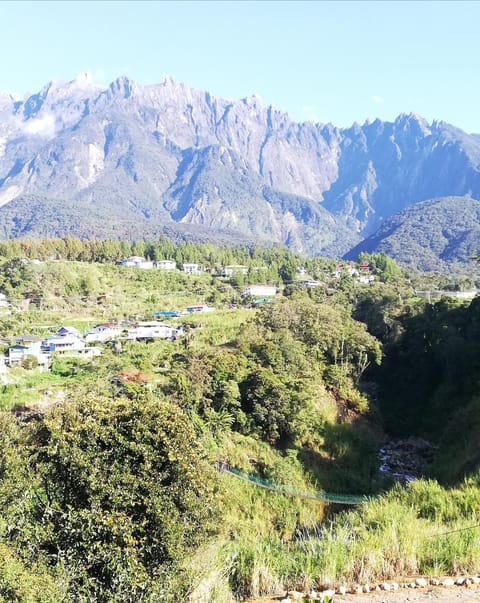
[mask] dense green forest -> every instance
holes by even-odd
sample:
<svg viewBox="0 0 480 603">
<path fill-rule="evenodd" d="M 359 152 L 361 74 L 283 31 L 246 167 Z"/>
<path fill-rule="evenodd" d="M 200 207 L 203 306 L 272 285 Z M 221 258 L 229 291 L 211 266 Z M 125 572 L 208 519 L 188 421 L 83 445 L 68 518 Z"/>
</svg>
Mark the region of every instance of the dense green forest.
<svg viewBox="0 0 480 603">
<path fill-rule="evenodd" d="M 67 324 L 82 331 L 102 321 L 151 320 L 155 312 L 206 303 L 216 311 L 169 318 L 186 333 L 175 341 L 125 341 L 119 354 L 107 343 L 99 356 L 87 359 L 53 356 L 49 372 L 25 364 L 8 370 L 0 387 L 0 601 L 96 601 L 100 602 L 207 601 L 227 602 L 289 588 L 308 589 L 409 575 L 480 571 L 480 532 L 471 529 L 443 536 L 443 532 L 476 524 L 480 515 L 480 469 L 478 376 L 480 300 L 464 301 L 448 297 L 432 302 L 416 295 L 416 290 L 441 289 L 447 292 L 475 285 L 474 277 L 409 274 L 384 254 L 364 254 L 348 270 L 329 260 L 301 258 L 282 248 L 224 247 L 193 243 L 92 241 L 70 238 L 0 243 L 0 290 L 12 304 L 0 310 L 0 329 L 6 351 L 13 336 L 29 333 L 44 336 Z M 408 485 L 379 472 L 378 449 L 387 437 L 415 435 L 427 439 L 435 450 L 426 475 Z M 131 255 L 203 264 L 206 271 L 198 275 L 123 267 L 117 262 Z M 336 504 L 281 494 L 282 487 L 292 491 L 366 496 L 368 501 L 349 511 Z M 280 292 L 265 304 L 241 295 L 245 283 L 274 283 Z M 266 490 L 220 469 L 228 467 L 272 485 Z M 221 277 L 222 266 L 246 265 L 248 273 Z M 357 281 L 362 263 L 375 278 L 368 285 Z"/>
<path fill-rule="evenodd" d="M 346 254 L 346 258 L 356 258 L 360 252 L 384 252 L 393 258 L 400 259 L 406 265 L 427 271 L 469 271 L 472 255 L 477 254 L 480 225 L 480 207 L 477 201 L 469 197 L 450 196 L 437 198 L 413 204 L 383 221 L 376 232 L 364 240 Z"/>
</svg>

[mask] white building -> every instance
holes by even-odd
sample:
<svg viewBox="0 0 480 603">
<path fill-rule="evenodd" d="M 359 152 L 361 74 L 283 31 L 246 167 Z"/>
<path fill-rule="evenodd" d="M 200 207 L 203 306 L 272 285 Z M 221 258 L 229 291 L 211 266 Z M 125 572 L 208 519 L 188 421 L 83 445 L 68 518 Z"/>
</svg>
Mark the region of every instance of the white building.
<svg viewBox="0 0 480 603">
<path fill-rule="evenodd" d="M 81 358 L 89 358 L 99 356 L 102 354 L 102 350 L 95 346 L 88 346 L 81 349 L 69 351 L 64 351 L 62 356 Z"/>
<path fill-rule="evenodd" d="M 47 337 L 42 344 L 42 349 L 47 352 L 65 355 L 66 352 L 77 352 L 84 349 L 86 345 L 84 340 L 73 334 L 67 334 L 65 335 L 58 335 Z"/>
<path fill-rule="evenodd" d="M 267 285 L 254 284 L 250 285 L 246 285 L 243 289 L 242 295 L 246 297 L 246 296 L 259 297 L 271 297 L 276 295 L 277 291 L 276 286 Z"/>
<path fill-rule="evenodd" d="M 357 279 L 357 283 L 362 284 L 369 284 L 375 280 L 375 276 L 373 275 L 365 274 L 361 274 L 363 275 L 359 275 Z"/>
<path fill-rule="evenodd" d="M 121 336 L 122 329 L 117 325 L 108 323 L 104 323 L 95 326 L 85 334 L 85 338 L 86 343 L 103 343 L 108 341 L 112 341 Z"/>
<path fill-rule="evenodd" d="M 198 263 L 184 263 L 183 266 L 183 272 L 186 274 L 194 274 L 194 275 L 202 273 L 202 270 Z"/>
<path fill-rule="evenodd" d="M 150 322 L 141 322 L 137 323 L 127 331 L 127 339 L 140 340 L 149 340 L 157 338 L 160 339 L 174 339 L 181 333 L 181 329 L 156 321 L 152 321 Z"/>
<path fill-rule="evenodd" d="M 308 288 L 316 288 L 320 286 L 320 282 L 315 280 L 301 280 L 300 282 L 299 280 L 299 285 L 304 286 Z"/>
<path fill-rule="evenodd" d="M 132 257 L 122 259 L 121 265 L 127 267 L 132 267 L 144 269 L 153 269 L 153 262 L 145 259 L 145 258 L 138 256 L 130 256 Z"/>
<path fill-rule="evenodd" d="M 247 275 L 248 273 L 248 266 L 240 265 L 231 265 L 223 267 L 222 276 L 227 277 L 231 277 L 235 275 Z"/>
<path fill-rule="evenodd" d="M 26 358 L 30 357 L 34 357 L 37 361 L 39 367 L 48 367 L 50 362 L 50 355 L 42 349 L 42 342 L 40 338 L 32 337 L 18 337 L 16 340 L 16 344 L 10 346 L 8 350 L 8 355 L 5 361 L 9 366 L 14 366 L 21 365 Z"/>
<path fill-rule="evenodd" d="M 172 260 L 160 260 L 155 262 L 155 264 L 158 269 L 167 270 L 172 270 L 176 269 L 176 262 Z"/>
</svg>

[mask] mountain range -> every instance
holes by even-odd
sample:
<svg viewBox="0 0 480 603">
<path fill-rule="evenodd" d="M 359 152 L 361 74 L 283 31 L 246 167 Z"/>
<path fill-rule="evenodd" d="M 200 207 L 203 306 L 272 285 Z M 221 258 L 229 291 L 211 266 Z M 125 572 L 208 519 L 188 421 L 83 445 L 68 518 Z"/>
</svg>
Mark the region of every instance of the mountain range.
<svg viewBox="0 0 480 603">
<path fill-rule="evenodd" d="M 0 234 L 1 238 L 76 235 L 81 236 L 141 238 L 166 233 L 173 236 L 205 240 L 285 244 L 300 253 L 341 257 L 362 250 L 386 249 L 395 258 L 416 264 L 419 256 L 406 241 L 412 235 L 419 246 L 423 240 L 433 255 L 426 264 L 454 260 L 465 261 L 480 248 L 478 223 L 480 191 L 480 135 L 467 133 L 440 120 L 429 123 L 417 114 L 401 115 L 393 122 L 377 120 L 346 128 L 317 123 L 295 123 L 287 114 L 271 106 L 265 108 L 257 96 L 231 101 L 189 87 L 168 76 L 161 84 L 141 86 L 124 76 L 105 86 L 95 85 L 86 73 L 71 82 L 52 81 L 37 93 L 20 98 L 0 91 Z M 435 234 L 428 235 L 433 219 L 424 219 L 434 207 L 436 233 L 443 233 L 440 245 Z M 402 223 L 415 224 L 415 228 L 404 228 L 398 237 Z"/>
</svg>

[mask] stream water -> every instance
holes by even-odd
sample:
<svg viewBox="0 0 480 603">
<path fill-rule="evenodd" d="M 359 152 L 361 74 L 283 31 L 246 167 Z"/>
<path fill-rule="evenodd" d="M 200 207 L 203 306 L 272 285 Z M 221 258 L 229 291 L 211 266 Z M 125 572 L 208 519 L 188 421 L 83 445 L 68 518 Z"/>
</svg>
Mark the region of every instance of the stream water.
<svg viewBox="0 0 480 603">
<path fill-rule="evenodd" d="M 387 440 L 379 450 L 379 468 L 380 472 L 393 478 L 398 481 L 409 482 L 428 474 L 428 469 L 433 457 L 434 447 L 427 441 L 421 438 L 410 437 L 405 439 L 395 439 Z"/>
</svg>

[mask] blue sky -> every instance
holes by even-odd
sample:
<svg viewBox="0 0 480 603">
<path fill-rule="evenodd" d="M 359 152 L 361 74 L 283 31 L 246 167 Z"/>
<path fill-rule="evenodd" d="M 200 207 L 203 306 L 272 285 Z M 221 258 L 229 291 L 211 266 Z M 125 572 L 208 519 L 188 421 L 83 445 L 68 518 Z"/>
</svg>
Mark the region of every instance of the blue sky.
<svg viewBox="0 0 480 603">
<path fill-rule="evenodd" d="M 480 2 L 408 2 L 362 2 L 218 1 L 172 2 L 78 2 L 70 1 L 0 2 L 0 90 L 19 93 L 35 92 L 52 79 L 73 79 L 79 72 L 90 71 L 99 83 L 106 84 L 124 73 L 140 83 L 158 83 L 168 74 L 187 84 L 226 98 L 242 98 L 256 92 L 264 101 L 288 112 L 294 120 L 329 122 L 343 127 L 377 117 L 391 121 L 400 113 L 416 112 L 428 119 L 442 119 L 468 131 L 480 133 L 480 34 Z"/>
</svg>

